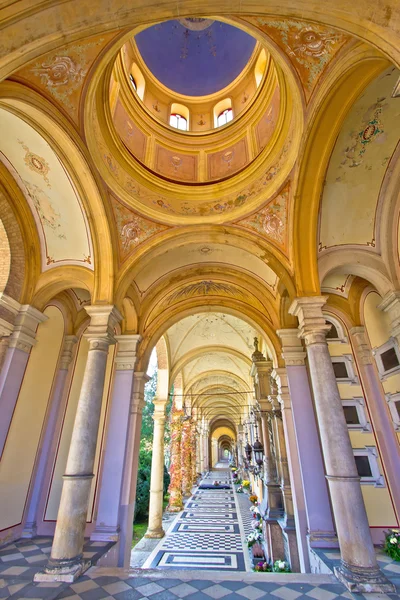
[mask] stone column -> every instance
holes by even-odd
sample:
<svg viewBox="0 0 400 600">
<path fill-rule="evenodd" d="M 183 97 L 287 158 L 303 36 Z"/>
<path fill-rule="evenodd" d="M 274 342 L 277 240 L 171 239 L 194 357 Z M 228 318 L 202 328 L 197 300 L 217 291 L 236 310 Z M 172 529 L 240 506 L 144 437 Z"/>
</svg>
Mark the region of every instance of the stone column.
<svg viewBox="0 0 400 600">
<path fill-rule="evenodd" d="M 22 305 L 19 311 L 15 318 L 15 326 L 9 338 L 7 351 L 6 351 L 0 376 L 0 456 L 2 454 L 16 404 L 25 372 L 31 349 L 35 344 L 36 331 L 39 324 L 47 320 L 47 317 L 30 305 Z"/>
<path fill-rule="evenodd" d="M 154 400 L 154 425 L 152 457 L 150 493 L 149 516 L 148 527 L 145 538 L 162 538 L 165 534 L 162 526 L 163 506 L 163 489 L 164 467 L 164 444 L 165 422 L 166 418 L 165 411 L 167 400 Z"/>
<path fill-rule="evenodd" d="M 278 368 L 273 371 L 273 376 L 278 384 L 278 400 L 280 404 L 283 424 L 284 442 L 287 453 L 287 463 L 288 471 L 284 485 L 290 487 L 290 495 L 292 499 L 294 512 L 295 532 L 291 523 L 284 529 L 288 536 L 290 559 L 292 566 L 299 562 L 300 572 L 310 572 L 310 565 L 307 540 L 307 523 L 304 494 L 302 481 L 294 426 L 291 405 L 286 369 L 282 368 Z M 295 543 L 295 536 L 297 540 L 297 546 Z"/>
<path fill-rule="evenodd" d="M 203 439 L 204 443 L 204 464 L 205 470 L 207 473 L 210 469 L 209 445 L 209 427 L 207 423 L 204 427 Z"/>
<path fill-rule="evenodd" d="M 397 518 L 400 519 L 400 447 L 387 404 L 382 386 L 366 335 L 364 327 L 355 327 L 349 330 L 353 349 L 360 376 L 361 383 L 371 418 L 374 432 L 385 469 L 385 474 L 389 486 Z"/>
<path fill-rule="evenodd" d="M 297 445 L 299 462 L 306 508 L 307 524 L 310 547 L 331 547 L 337 545 L 337 538 L 334 526 L 321 449 L 305 361 L 306 353 L 303 348 L 302 342 L 298 335 L 298 329 L 288 329 L 276 331 L 282 340 L 283 355 L 286 365 L 287 382 L 290 394 L 290 405 Z"/>
<path fill-rule="evenodd" d="M 270 425 L 272 417 L 272 406 L 270 398 L 271 390 L 270 380 L 273 367 L 272 361 L 267 361 L 263 355 L 258 349 L 258 340 L 255 340 L 255 351 L 252 356 L 252 365 L 250 374 L 253 379 L 256 397 L 261 413 L 261 425 L 262 441 L 264 449 L 264 482 L 267 488 L 267 516 L 269 520 L 280 519 L 283 515 L 283 505 L 282 494 L 276 480 L 277 474 L 275 461 L 272 450 L 270 435 Z"/>
<path fill-rule="evenodd" d="M 120 536 L 120 505 L 122 489 L 125 456 L 128 434 L 133 434 L 128 427 L 133 387 L 134 371 L 137 354 L 137 346 L 142 336 L 132 334 L 114 336 L 118 344 L 114 364 L 114 370 L 113 387 L 107 425 L 105 449 L 100 486 L 95 528 L 91 536 L 91 540 L 100 541 L 118 541 Z M 119 561 L 115 560 L 115 565 L 108 564 L 107 566 L 117 566 Z"/>
<path fill-rule="evenodd" d="M 30 538 L 35 536 L 37 532 L 36 528 L 37 524 L 37 513 L 41 494 L 44 482 L 48 461 L 54 457 L 50 457 L 50 449 L 55 435 L 56 425 L 59 416 L 61 404 L 65 395 L 67 379 L 70 365 L 73 357 L 74 347 L 78 340 L 77 336 L 71 335 L 65 335 L 63 345 L 50 400 L 45 422 L 45 431 L 38 454 L 39 458 L 37 466 L 25 524 L 22 534 L 22 538 Z"/>
<path fill-rule="evenodd" d="M 127 442 L 125 451 L 122 481 L 122 489 L 119 515 L 120 529 L 120 535 L 118 565 L 129 569 L 132 546 L 134 516 L 138 473 L 138 466 L 140 446 L 140 437 L 142 421 L 142 414 L 145 403 L 144 396 L 145 385 L 150 378 L 145 372 L 135 372 L 133 375 L 133 385 L 132 396 L 129 409 Z"/>
<path fill-rule="evenodd" d="M 358 474 L 330 355 L 325 336 L 330 327 L 326 324 L 322 309 L 326 301 L 326 297 L 296 298 L 288 311 L 299 319 L 300 336 L 305 339 L 309 365 L 324 458 L 341 553 L 341 566 L 335 569 L 335 574 L 349 590 L 356 593 L 375 592 L 394 592 L 395 588 L 385 577 L 378 567 L 371 537 Z"/>
<path fill-rule="evenodd" d="M 82 554 L 89 498 L 93 476 L 93 472 L 107 360 L 109 345 L 114 342 L 114 326 L 122 318 L 114 306 L 86 306 L 85 309 L 91 318 L 89 327 L 84 335 L 89 340 L 89 350 L 72 435 L 64 479 L 54 538 L 49 562 L 43 572 L 36 574 L 35 581 L 59 581 L 72 582 L 84 572 L 91 564 L 84 562 Z"/>
</svg>

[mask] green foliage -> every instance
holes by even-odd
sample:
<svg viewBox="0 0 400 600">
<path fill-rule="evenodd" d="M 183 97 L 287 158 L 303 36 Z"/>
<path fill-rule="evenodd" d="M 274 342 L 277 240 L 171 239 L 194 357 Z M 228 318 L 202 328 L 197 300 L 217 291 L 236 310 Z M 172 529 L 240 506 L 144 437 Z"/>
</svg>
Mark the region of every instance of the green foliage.
<svg viewBox="0 0 400 600">
<path fill-rule="evenodd" d="M 400 561 L 400 530 L 396 529 L 390 529 L 386 534 L 384 546 L 384 550 L 393 560 Z"/>
</svg>

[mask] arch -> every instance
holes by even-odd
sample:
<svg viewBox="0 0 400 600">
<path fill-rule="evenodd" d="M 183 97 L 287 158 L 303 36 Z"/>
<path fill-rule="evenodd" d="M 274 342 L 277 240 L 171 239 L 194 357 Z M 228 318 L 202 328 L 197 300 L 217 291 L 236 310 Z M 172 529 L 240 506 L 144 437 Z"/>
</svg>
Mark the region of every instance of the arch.
<svg viewBox="0 0 400 600">
<path fill-rule="evenodd" d="M 131 67 L 131 74 L 135 82 L 136 86 L 136 90 L 135 90 L 139 98 L 143 101 L 144 97 L 145 89 L 145 80 L 143 75 L 140 69 L 136 63 L 133 63 Z"/>
<path fill-rule="evenodd" d="M 350 108 L 369 82 L 388 66 L 387 60 L 377 56 L 371 48 L 361 47 L 351 54 L 348 62 L 342 62 L 341 67 L 343 73 L 338 79 L 336 73 L 326 80 L 321 95 L 323 100 L 315 111 L 300 158 L 300 168 L 297 192 L 294 205 L 293 250 L 297 292 L 299 296 L 303 296 L 319 294 L 320 287 L 317 267 L 316 244 L 321 193 L 331 153 L 342 124 Z"/>
<path fill-rule="evenodd" d="M 216 104 L 213 109 L 214 121 L 214 127 L 216 128 L 222 126 L 227 123 L 233 119 L 232 99 L 229 97 L 223 99 Z M 227 112 L 230 111 L 230 115 L 223 121 L 225 122 L 220 122 L 220 116 Z"/>
<path fill-rule="evenodd" d="M 82 4 L 81 0 L 70 0 L 60 5 L 54 2 L 46 6 L 46 19 L 40 19 L 39 15 L 42 5 L 21 7 L 16 5 L 10 5 L 7 10 L 7 17 L 3 31 L 3 52 L 0 64 L 0 78 L 4 79 L 24 64 L 47 52 L 65 44 L 65 38 L 77 41 L 98 33 L 132 27 L 140 23 L 149 23 L 149 7 L 145 2 L 133 10 L 122 0 L 101 1 L 97 3 L 97 11 L 93 20 L 86 19 L 91 9 L 87 3 Z M 358 4 L 350 5 L 343 0 L 333 4 L 327 0 L 321 0 L 316 13 L 315 6 L 305 0 L 301 0 L 294 6 L 290 0 L 284 0 L 277 5 L 270 0 L 252 5 L 251 12 L 255 15 L 288 16 L 292 18 L 310 20 L 322 25 L 334 27 L 368 41 L 400 65 L 400 48 L 398 32 L 395 26 L 391 26 L 391 15 L 397 13 L 397 0 L 387 0 L 385 4 L 376 6 L 374 11 L 368 10 L 370 6 L 365 2 L 365 9 Z M 187 0 L 180 5 L 178 15 L 176 5 L 171 1 L 166 1 L 157 9 L 152 8 L 151 16 L 155 23 L 168 15 L 183 17 L 193 15 L 193 7 Z M 209 0 L 201 4 L 201 16 L 215 15 L 215 3 Z M 239 15 L 249 11 L 248 6 L 244 3 L 234 11 Z M 232 11 L 230 6 L 219 7 L 223 15 Z M 35 41 L 31 36 L 31 31 L 35 31 Z"/>
<path fill-rule="evenodd" d="M 162 335 L 155 346 L 157 354 L 157 389 L 155 401 L 168 399 L 170 388 L 170 386 L 169 352 L 168 347 L 165 337 Z"/>
<path fill-rule="evenodd" d="M 30 303 L 35 285 L 40 273 L 40 243 L 36 226 L 32 213 L 25 198 L 13 177 L 0 161 L 0 217 L 6 234 L 10 252 L 10 266 L 9 275 L 3 293 L 21 303 Z M 26 268 L 29 260 L 29 269 Z"/>
<path fill-rule="evenodd" d="M 82 288 L 90 292 L 93 299 L 93 290 L 95 286 L 94 279 L 94 273 L 82 267 L 76 266 L 55 267 L 55 268 L 42 274 L 39 279 L 32 300 L 32 304 L 40 310 L 54 297 L 61 292 L 73 288 Z"/>
<path fill-rule="evenodd" d="M 87 216 L 94 256 L 91 262 L 100 267 L 95 270 L 93 293 L 93 302 L 113 303 L 113 262 L 112 247 L 108 218 L 104 208 L 103 191 L 100 182 L 94 174 L 86 147 L 76 131 L 71 124 L 57 109 L 54 105 L 46 101 L 42 96 L 20 84 L 7 81 L 0 84 L 0 106 L 1 106 L 27 123 L 45 139 L 58 157 L 71 180 Z M 94 266 L 88 262 L 88 270 Z"/>
<path fill-rule="evenodd" d="M 169 123 L 172 127 L 184 131 L 189 131 L 190 127 L 190 113 L 189 109 L 185 105 L 178 103 L 171 103 Z M 177 119 L 175 124 L 171 123 L 171 119 L 174 115 L 180 117 L 185 121 L 185 126 Z"/>
<path fill-rule="evenodd" d="M 389 291 L 394 289 L 385 265 L 381 257 L 375 253 L 367 249 L 341 247 L 326 251 L 319 259 L 318 264 L 321 283 L 330 274 L 334 272 L 352 275 L 356 275 L 370 282 L 379 292 L 383 296 Z"/>
<path fill-rule="evenodd" d="M 262 49 L 257 59 L 256 64 L 254 70 L 254 74 L 257 88 L 259 87 L 261 83 L 265 73 L 267 62 L 267 56 L 265 50 L 266 49 Z"/>
</svg>

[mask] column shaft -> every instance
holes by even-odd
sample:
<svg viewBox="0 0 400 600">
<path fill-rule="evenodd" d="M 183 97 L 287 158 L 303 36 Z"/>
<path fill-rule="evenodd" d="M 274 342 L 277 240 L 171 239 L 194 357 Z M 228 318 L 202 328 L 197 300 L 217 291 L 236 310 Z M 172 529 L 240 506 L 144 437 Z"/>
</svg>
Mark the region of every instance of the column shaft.
<svg viewBox="0 0 400 600">
<path fill-rule="evenodd" d="M 164 461 L 164 449 L 165 413 L 166 401 L 159 400 L 154 402 L 155 406 L 154 415 L 154 425 L 152 457 L 150 493 L 149 516 L 148 528 L 145 537 L 150 538 L 162 538 L 165 534 L 162 526 L 163 504 L 163 499 Z"/>
<path fill-rule="evenodd" d="M 334 526 L 320 443 L 317 428 L 313 404 L 306 367 L 304 361 L 306 355 L 296 328 L 277 331 L 282 340 L 283 355 L 286 365 L 287 380 L 290 393 L 290 404 L 298 452 L 298 457 L 306 508 L 307 524 L 310 547 L 331 547 L 337 545 L 337 538 Z"/>
<path fill-rule="evenodd" d="M 350 334 L 354 352 L 359 371 L 362 386 L 371 418 L 374 431 L 382 458 L 388 483 L 390 488 L 397 519 L 400 520 L 400 447 L 387 404 L 384 393 L 365 333 L 364 327 L 355 327 L 350 330 Z"/>
<path fill-rule="evenodd" d="M 114 341 L 113 331 L 116 320 L 122 318 L 113 306 L 87 306 L 86 310 L 92 318 L 85 337 L 89 340 L 89 351 L 76 413 L 67 462 L 53 543 L 49 562 L 43 573 L 36 574 L 35 581 L 74 581 L 90 564 L 84 563 L 82 554 L 89 498 L 93 476 L 93 470 L 101 409 L 109 344 Z"/>
<path fill-rule="evenodd" d="M 64 339 L 63 349 L 61 355 L 49 405 L 49 409 L 45 421 L 45 432 L 41 444 L 32 492 L 30 496 L 28 511 L 22 537 L 26 538 L 30 538 L 35 536 L 37 532 L 36 528 L 38 507 L 46 473 L 48 463 L 51 458 L 50 449 L 53 442 L 62 402 L 65 395 L 69 366 L 72 360 L 73 352 L 73 348 L 78 340 L 77 336 L 71 335 L 67 335 Z"/>
<path fill-rule="evenodd" d="M 299 318 L 301 336 L 305 338 L 323 451 L 342 559 L 341 565 L 335 572 L 341 581 L 353 592 L 377 591 L 388 591 L 394 589 L 383 576 L 378 567 L 371 537 L 359 479 L 331 359 L 325 337 L 329 328 L 322 313 L 322 307 L 326 302 L 325 298 L 318 297 L 296 299 L 290 308 L 290 312 Z"/>
</svg>

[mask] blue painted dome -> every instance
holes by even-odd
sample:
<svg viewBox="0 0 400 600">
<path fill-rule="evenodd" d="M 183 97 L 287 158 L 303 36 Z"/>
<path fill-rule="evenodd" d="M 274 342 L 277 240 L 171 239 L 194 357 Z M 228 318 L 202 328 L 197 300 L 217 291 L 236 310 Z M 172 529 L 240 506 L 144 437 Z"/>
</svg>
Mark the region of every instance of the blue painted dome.
<svg viewBox="0 0 400 600">
<path fill-rule="evenodd" d="M 240 74 L 247 64 L 255 47 L 256 40 L 240 29 L 222 22 L 206 19 L 184 19 L 167 21 L 148 28 L 135 36 L 137 47 L 147 67 L 158 80 L 169 89 L 177 93 L 190 96 L 199 96 L 208 95 L 219 91 L 228 85 Z"/>
</svg>

